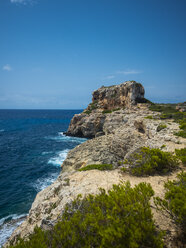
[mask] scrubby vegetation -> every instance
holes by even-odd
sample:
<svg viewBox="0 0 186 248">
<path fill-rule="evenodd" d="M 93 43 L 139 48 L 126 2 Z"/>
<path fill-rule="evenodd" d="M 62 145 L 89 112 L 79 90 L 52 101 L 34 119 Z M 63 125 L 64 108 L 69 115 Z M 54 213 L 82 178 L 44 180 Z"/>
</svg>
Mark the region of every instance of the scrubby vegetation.
<svg viewBox="0 0 186 248">
<path fill-rule="evenodd" d="M 124 164 L 129 164 L 130 166 L 128 169 L 131 174 L 138 176 L 149 175 L 160 174 L 164 174 L 171 171 L 175 170 L 178 166 L 179 162 L 176 156 L 175 156 L 169 152 L 165 152 L 160 150 L 161 149 L 154 148 L 150 149 L 149 147 L 141 147 L 129 157 L 129 159 L 124 161 Z"/>
<path fill-rule="evenodd" d="M 179 132 L 175 133 L 176 136 L 180 136 L 181 137 L 186 138 L 186 118 L 184 118 L 184 119 L 179 121 L 180 126 L 179 127 L 181 130 Z"/>
<path fill-rule="evenodd" d="M 133 188 L 132 189 L 129 182 L 119 185 L 114 185 L 112 189 L 107 193 L 102 188 L 97 196 L 90 195 L 83 199 L 80 196 L 70 204 L 67 205 L 60 221 L 49 231 L 44 231 L 39 228 L 35 228 L 35 232 L 27 242 L 22 240 L 15 246 L 11 246 L 11 248 L 33 248 L 37 247 L 44 248 L 53 248 L 60 247 L 73 248 L 101 247 L 105 248 L 112 247 L 121 248 L 119 247 L 130 248 L 163 248 L 162 233 L 158 232 L 156 229 L 150 207 L 150 199 L 154 194 L 154 193 L 150 184 L 141 183 Z"/>
<path fill-rule="evenodd" d="M 111 113 L 117 111 L 121 109 L 122 108 L 117 108 L 115 109 L 107 110 L 103 110 L 102 113 L 103 114 Z"/>
<path fill-rule="evenodd" d="M 168 127 L 167 126 L 166 124 L 159 124 L 157 128 L 157 132 L 158 132 Z"/>
<path fill-rule="evenodd" d="M 186 148 L 181 148 L 183 149 L 176 149 L 175 152 L 177 156 L 182 162 L 185 167 L 186 165 Z"/>
<path fill-rule="evenodd" d="M 104 110 L 103 109 L 102 114 L 112 113 L 112 110 Z"/>
<path fill-rule="evenodd" d="M 154 111 L 161 112 L 160 118 L 163 119 L 168 119 L 181 120 L 185 118 L 186 117 L 186 113 L 185 112 L 181 112 L 177 109 L 176 108 L 177 105 L 175 104 L 158 104 L 152 103 L 149 107 L 150 110 Z"/>
<path fill-rule="evenodd" d="M 160 119 L 172 119 L 180 124 L 180 129 L 182 129 L 178 132 L 174 134 L 177 136 L 181 136 L 180 137 L 186 138 L 186 112 L 180 112 L 179 109 L 175 108 L 179 105 L 175 104 L 158 104 L 152 103 L 149 107 L 150 110 L 154 111 L 161 112 Z"/>
<path fill-rule="evenodd" d="M 153 119 L 153 116 L 151 115 L 144 117 L 146 119 Z"/>
<path fill-rule="evenodd" d="M 159 209 L 160 209 L 167 212 L 170 216 L 180 227 L 185 236 L 186 234 L 186 172 L 181 172 L 183 173 L 178 174 L 178 180 L 172 181 L 168 181 L 164 186 L 166 191 L 165 193 L 165 197 L 166 198 L 162 199 L 158 197 L 155 198 L 155 202 Z"/>
<path fill-rule="evenodd" d="M 98 106 L 98 102 L 96 101 L 92 102 L 94 103 L 90 103 L 87 109 L 89 110 L 85 111 L 86 114 L 89 114 L 94 110 L 98 108 L 97 104 Z"/>
<path fill-rule="evenodd" d="M 84 167 L 79 169 L 79 171 L 84 171 L 96 169 L 99 170 L 112 170 L 113 169 L 113 165 L 111 164 L 90 164 L 92 165 L 88 165 Z"/>
</svg>

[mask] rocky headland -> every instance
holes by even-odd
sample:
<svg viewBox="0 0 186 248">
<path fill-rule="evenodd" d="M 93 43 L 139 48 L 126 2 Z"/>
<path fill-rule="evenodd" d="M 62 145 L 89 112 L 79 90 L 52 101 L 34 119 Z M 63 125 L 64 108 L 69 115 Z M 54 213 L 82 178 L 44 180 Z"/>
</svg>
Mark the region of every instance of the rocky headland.
<svg viewBox="0 0 186 248">
<path fill-rule="evenodd" d="M 84 111 L 80 114 L 76 114 L 72 119 L 66 134 L 70 136 L 84 137 L 91 138 L 102 135 L 107 134 L 109 127 L 111 131 L 126 121 L 123 114 L 126 112 L 121 110 L 127 109 L 128 110 L 135 106 L 139 103 L 147 101 L 144 97 L 145 91 L 143 86 L 139 83 L 133 81 L 129 81 L 115 86 L 105 87 L 103 86 L 97 90 L 92 93 L 92 101 Z M 111 113 L 117 111 L 116 115 L 106 115 L 106 113 Z"/>
<path fill-rule="evenodd" d="M 129 180 L 132 186 L 141 182 L 149 182 L 154 190 L 156 196 L 164 197 L 164 183 L 169 179 L 175 179 L 179 169 L 175 172 L 170 173 L 164 176 L 159 175 L 144 177 L 138 177 L 130 175 L 127 173 L 121 173 L 121 162 L 128 158 L 130 154 L 140 147 L 145 146 L 152 148 L 159 148 L 164 151 L 168 151 L 173 152 L 177 149 L 186 147 L 186 139 L 175 135 L 179 130 L 179 124 L 170 119 L 166 119 L 162 121 L 159 117 L 159 112 L 149 111 L 149 103 L 144 97 L 145 90 L 142 85 L 133 81 L 129 81 L 115 86 L 107 87 L 103 87 L 93 92 L 92 103 L 80 114 L 74 116 L 65 135 L 92 138 L 70 151 L 66 159 L 63 163 L 61 173 L 54 183 L 42 191 L 38 193 L 32 205 L 27 218 L 14 232 L 8 241 L 16 241 L 18 236 L 26 238 L 32 233 L 36 225 L 44 229 L 48 229 L 56 223 L 64 210 L 65 204 L 70 203 L 78 194 L 85 195 L 90 193 L 94 194 L 98 193 L 100 187 L 106 190 L 110 189 L 114 184 Z M 152 209 L 157 226 L 161 229 L 170 232 L 166 237 L 167 247 L 177 247 L 172 242 L 176 230 L 176 226 L 169 217 L 163 215 L 155 209 L 152 201 Z M 78 169 L 93 164 L 112 164 L 115 170 L 107 171 L 92 170 L 88 171 L 78 171 Z M 158 130 L 158 126 L 163 123 L 167 125 L 162 130 Z"/>
</svg>

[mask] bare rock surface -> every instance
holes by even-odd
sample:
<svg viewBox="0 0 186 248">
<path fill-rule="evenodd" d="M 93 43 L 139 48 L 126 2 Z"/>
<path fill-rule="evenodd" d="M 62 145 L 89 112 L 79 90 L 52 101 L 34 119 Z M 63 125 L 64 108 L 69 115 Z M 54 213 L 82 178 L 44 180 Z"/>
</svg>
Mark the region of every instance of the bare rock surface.
<svg viewBox="0 0 186 248">
<path fill-rule="evenodd" d="M 87 109 L 84 110 L 82 114 L 77 114 L 72 118 L 71 122 L 67 131 L 67 135 L 73 136 L 93 138 L 97 135 L 101 135 L 105 134 L 105 126 L 108 126 L 109 124 L 117 126 L 125 122 L 125 120 L 122 115 L 122 111 L 118 114 L 113 112 L 113 116 L 109 119 L 106 113 L 110 111 L 110 112 L 122 109 L 129 109 L 137 104 L 137 103 L 144 102 L 144 94 L 145 92 L 143 87 L 141 84 L 134 81 L 128 81 L 121 84 L 108 87 L 104 87 L 104 86 L 93 92 L 92 96 L 92 103 L 88 105 Z M 123 111 L 124 113 L 127 111 Z"/>
</svg>

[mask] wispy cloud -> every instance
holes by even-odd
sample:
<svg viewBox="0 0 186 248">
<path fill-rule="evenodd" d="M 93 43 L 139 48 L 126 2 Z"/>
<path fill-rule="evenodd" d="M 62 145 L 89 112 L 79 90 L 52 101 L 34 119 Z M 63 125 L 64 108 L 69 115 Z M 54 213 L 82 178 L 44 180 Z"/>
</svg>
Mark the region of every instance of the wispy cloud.
<svg viewBox="0 0 186 248">
<path fill-rule="evenodd" d="M 138 70 L 133 70 L 129 69 L 127 70 L 120 71 L 122 70 L 120 70 L 115 73 L 120 74 L 129 75 L 132 74 L 139 74 L 143 72 Z"/>
<path fill-rule="evenodd" d="M 12 71 L 12 67 L 8 64 L 6 66 L 5 64 L 2 68 L 2 70 L 7 71 Z"/>
<path fill-rule="evenodd" d="M 116 78 L 118 75 L 119 74 L 126 75 L 139 74 L 143 72 L 139 70 L 129 69 L 125 69 L 127 70 L 120 70 L 116 71 L 110 75 L 106 76 L 104 79 L 108 80 Z"/>
<path fill-rule="evenodd" d="M 35 2 L 32 0 L 10 0 L 11 3 L 18 4 L 24 4 L 24 5 L 28 4 L 32 4 Z"/>
<path fill-rule="evenodd" d="M 114 75 L 110 75 L 105 78 L 107 79 L 112 79 L 116 77 Z"/>
</svg>

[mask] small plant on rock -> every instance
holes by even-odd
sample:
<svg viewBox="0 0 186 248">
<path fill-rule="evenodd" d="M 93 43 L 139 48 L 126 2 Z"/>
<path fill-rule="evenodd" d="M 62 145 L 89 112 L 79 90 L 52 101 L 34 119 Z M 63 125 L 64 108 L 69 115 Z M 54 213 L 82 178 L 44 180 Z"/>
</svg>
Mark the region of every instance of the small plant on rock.
<svg viewBox="0 0 186 248">
<path fill-rule="evenodd" d="M 168 127 L 167 126 L 166 124 L 159 124 L 157 128 L 157 132 L 158 132 Z"/>
<path fill-rule="evenodd" d="M 112 170 L 113 169 L 113 165 L 111 164 L 90 164 L 92 165 L 88 165 L 84 167 L 79 169 L 79 171 L 84 171 L 96 169 L 99 170 Z"/>
</svg>

